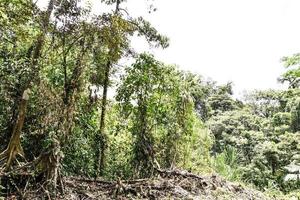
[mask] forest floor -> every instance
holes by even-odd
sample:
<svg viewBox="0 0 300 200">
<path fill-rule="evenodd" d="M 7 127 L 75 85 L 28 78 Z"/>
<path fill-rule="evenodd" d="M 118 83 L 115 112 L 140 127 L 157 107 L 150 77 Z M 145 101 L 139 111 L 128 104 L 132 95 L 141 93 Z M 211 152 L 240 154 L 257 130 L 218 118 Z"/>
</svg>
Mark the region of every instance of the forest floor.
<svg viewBox="0 0 300 200">
<path fill-rule="evenodd" d="M 118 181 L 111 182 L 107 181 L 84 179 L 76 177 L 72 177 L 66 178 L 64 195 L 58 198 L 61 199 L 68 199 L 72 200 L 87 199 L 91 200 L 94 199 L 117 199 L 121 200 L 134 199 L 194 199 L 201 200 L 199 199 L 217 200 L 221 199 L 236 200 L 266 200 L 271 198 L 267 197 L 262 193 L 252 189 L 247 188 L 239 184 L 229 182 L 217 176 L 200 176 L 183 171 L 175 170 L 171 171 L 160 171 L 160 175 L 155 178 L 134 180 Z"/>
</svg>

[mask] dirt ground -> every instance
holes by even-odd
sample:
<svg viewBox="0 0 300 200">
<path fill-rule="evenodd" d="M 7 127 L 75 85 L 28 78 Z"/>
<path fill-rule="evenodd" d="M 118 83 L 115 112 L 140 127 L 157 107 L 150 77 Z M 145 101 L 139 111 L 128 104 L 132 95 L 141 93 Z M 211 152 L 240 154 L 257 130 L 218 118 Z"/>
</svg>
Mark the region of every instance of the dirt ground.
<svg viewBox="0 0 300 200">
<path fill-rule="evenodd" d="M 269 199 L 261 193 L 257 191 L 243 187 L 243 186 L 229 182 L 217 176 L 200 176 L 183 171 L 175 170 L 171 171 L 160 171 L 158 177 L 151 179 L 145 179 L 109 182 L 107 181 L 83 179 L 76 177 L 70 177 L 65 180 L 65 188 L 64 195 L 59 197 L 59 199 L 81 200 L 106 199 L 117 199 L 121 200 L 134 199 L 184 199 L 191 200 L 193 199 L 198 200 L 202 199 L 215 200 L 223 199 L 234 200 L 265 200 Z"/>
</svg>

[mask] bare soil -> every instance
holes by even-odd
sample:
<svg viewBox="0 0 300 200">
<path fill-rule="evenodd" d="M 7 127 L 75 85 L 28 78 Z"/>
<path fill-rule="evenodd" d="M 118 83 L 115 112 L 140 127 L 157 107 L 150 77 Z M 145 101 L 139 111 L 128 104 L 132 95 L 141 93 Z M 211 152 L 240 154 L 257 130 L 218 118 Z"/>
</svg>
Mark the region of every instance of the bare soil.
<svg viewBox="0 0 300 200">
<path fill-rule="evenodd" d="M 229 182 L 217 176 L 200 176 L 180 170 L 164 171 L 160 170 L 159 174 L 156 178 L 148 179 L 131 180 L 121 181 L 123 180 L 108 182 L 110 181 L 94 180 L 86 179 L 75 177 L 70 177 L 65 180 L 65 194 L 59 197 L 59 199 L 81 200 L 86 199 L 92 200 L 95 199 L 117 199 L 121 200 L 134 199 L 181 199 L 198 200 L 202 199 L 215 200 L 223 199 L 234 200 L 265 200 L 270 199 L 259 192 L 242 186 L 242 185 Z"/>
</svg>

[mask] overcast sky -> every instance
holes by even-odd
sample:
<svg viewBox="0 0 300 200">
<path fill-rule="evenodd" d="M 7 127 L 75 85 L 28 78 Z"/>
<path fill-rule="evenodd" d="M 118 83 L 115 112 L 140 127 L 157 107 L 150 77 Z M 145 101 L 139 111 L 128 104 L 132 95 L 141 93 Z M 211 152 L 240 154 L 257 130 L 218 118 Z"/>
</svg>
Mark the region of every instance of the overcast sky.
<svg viewBox="0 0 300 200">
<path fill-rule="evenodd" d="M 294 0 L 183 0 L 150 0 L 146 1 L 140 0 L 128 0 L 126 6 L 130 12 L 137 16 L 142 15 L 147 19 L 162 33 L 166 35 L 170 38 L 170 47 L 165 50 L 150 50 L 158 59 L 169 64 L 175 64 L 179 65 L 181 69 L 192 71 L 213 79 L 220 83 L 233 82 L 236 95 L 245 90 L 275 88 L 283 87 L 276 82 L 278 77 L 284 71 L 283 66 L 280 62 L 281 57 L 290 55 L 300 52 L 300 0 Z M 134 40 L 133 46 L 139 51 L 149 50 L 146 44 L 138 40 Z M 151 14 L 145 14 L 148 6 L 151 2 L 157 7 L 157 11 Z M 97 3 L 98 0 L 91 0 L 95 3 L 94 12 L 101 10 L 101 6 Z"/>
</svg>

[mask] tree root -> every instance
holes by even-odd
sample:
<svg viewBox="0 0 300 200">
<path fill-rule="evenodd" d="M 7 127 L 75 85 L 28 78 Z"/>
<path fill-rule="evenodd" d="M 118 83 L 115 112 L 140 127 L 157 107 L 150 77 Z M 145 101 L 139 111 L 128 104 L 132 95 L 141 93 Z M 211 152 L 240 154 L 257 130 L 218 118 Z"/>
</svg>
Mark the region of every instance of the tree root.
<svg viewBox="0 0 300 200">
<path fill-rule="evenodd" d="M 6 150 L 3 151 L 0 155 L 0 163 L 2 163 L 1 171 L 8 171 L 11 166 L 14 160 L 16 159 L 17 155 L 19 155 L 24 158 L 24 153 L 22 148 L 20 142 L 16 141 L 12 141 L 8 146 Z"/>
<path fill-rule="evenodd" d="M 28 98 L 28 90 L 24 90 L 23 98 L 20 103 L 19 110 L 18 118 L 14 127 L 8 146 L 0 155 L 0 163 L 2 164 L 1 171 L 5 171 L 9 170 L 15 160 L 17 155 L 21 155 L 24 159 L 24 154 L 23 149 L 21 145 L 21 138 L 20 140 L 21 135 L 21 131 L 24 123 Z"/>
<path fill-rule="evenodd" d="M 22 188 L 27 186 L 29 180 L 32 180 L 34 185 L 39 185 L 45 189 L 53 195 L 55 200 L 56 196 L 57 191 L 64 193 L 64 187 L 62 177 L 59 170 L 60 155 L 55 148 L 53 148 L 46 152 L 41 153 L 36 159 L 21 166 L 14 168 L 9 171 L 4 171 L 0 172 L 0 176 L 1 180 L 6 180 L 11 183 L 16 182 L 17 184 L 21 180 L 25 181 L 26 185 L 15 186 L 15 188 L 20 187 Z"/>
</svg>

